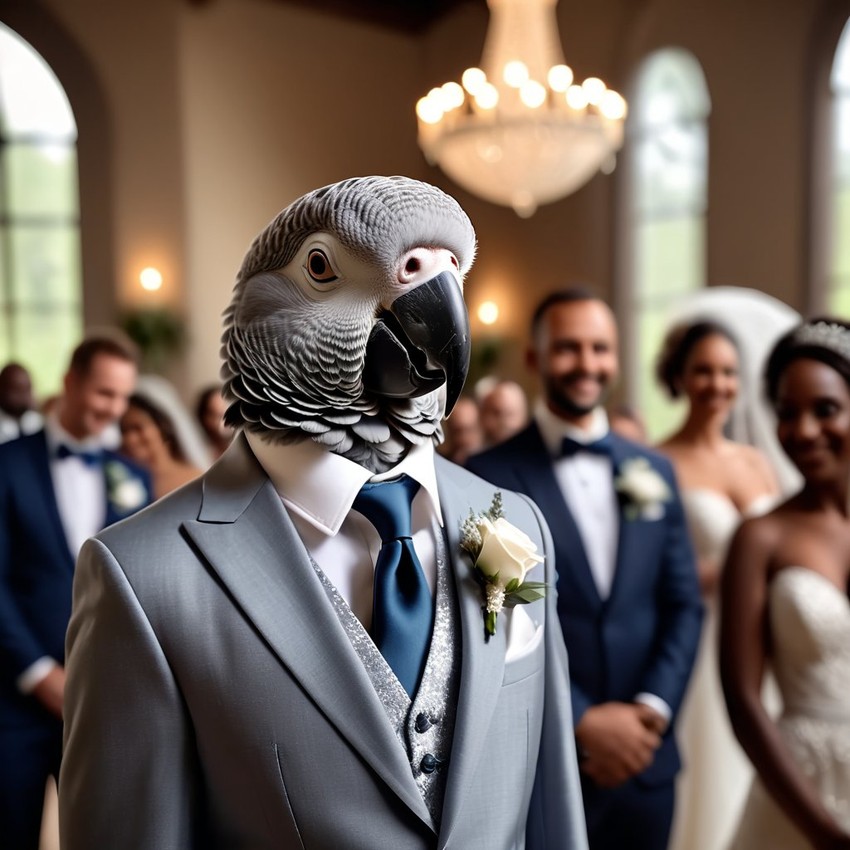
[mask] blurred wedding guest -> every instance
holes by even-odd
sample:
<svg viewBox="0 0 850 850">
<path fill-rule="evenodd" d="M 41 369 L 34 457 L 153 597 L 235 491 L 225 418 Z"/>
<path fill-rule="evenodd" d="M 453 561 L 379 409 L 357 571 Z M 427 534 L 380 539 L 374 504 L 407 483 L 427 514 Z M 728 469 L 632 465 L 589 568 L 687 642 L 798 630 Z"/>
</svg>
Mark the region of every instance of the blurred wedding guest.
<svg viewBox="0 0 850 850">
<path fill-rule="evenodd" d="M 657 378 L 672 399 L 685 398 L 688 407 L 682 426 L 658 447 L 673 460 L 697 557 L 701 585 L 706 606 L 703 634 L 694 672 L 682 710 L 678 734 L 685 767 L 677 782 L 677 804 L 671 850 L 725 850 L 740 813 L 752 776 L 748 760 L 735 739 L 725 709 L 718 671 L 717 644 L 717 584 L 728 544 L 742 517 L 767 510 L 778 500 L 778 488 L 768 461 L 756 448 L 731 441 L 724 436 L 724 428 L 739 397 L 739 350 L 729 331 L 715 321 L 698 321 L 673 327 L 665 339 L 657 365 Z"/>
<path fill-rule="evenodd" d="M 509 440 L 469 459 L 468 468 L 498 486 L 524 493 L 537 503 L 553 534 L 558 574 L 558 611 L 570 660 L 572 707 L 582 775 L 582 790 L 591 850 L 666 850 L 674 807 L 674 782 L 680 763 L 673 728 L 698 646 L 702 611 L 694 558 L 672 467 L 665 456 L 611 432 L 604 405 L 619 373 L 618 336 L 614 315 L 606 303 L 588 291 L 573 289 L 553 293 L 541 302 L 533 316 L 527 362 L 538 378 L 541 393 L 531 425 Z"/>
<path fill-rule="evenodd" d="M 138 391 L 130 396 L 127 410 L 121 420 L 122 450 L 126 455 L 149 470 L 152 479 L 154 498 L 159 498 L 197 477 L 204 471 L 203 467 L 190 462 L 187 449 L 179 437 L 173 413 L 152 399 L 149 394 Z"/>
<path fill-rule="evenodd" d="M 228 447 L 233 439 L 234 429 L 226 423 L 224 417 L 227 409 L 227 405 L 221 393 L 221 386 L 216 384 L 207 387 L 198 394 L 196 405 L 196 418 L 207 438 L 213 459 L 218 458 Z"/>
<path fill-rule="evenodd" d="M 17 363 L 9 363 L 0 370 L 0 443 L 25 435 L 33 433 L 42 427 L 43 419 L 36 407 L 30 375 L 25 367 Z"/>
<path fill-rule="evenodd" d="M 850 580 L 850 522 L 847 515 L 850 492 L 850 325 L 836 320 L 820 319 L 805 323 L 782 337 L 769 357 L 766 369 L 767 392 L 777 416 L 778 442 L 803 476 L 802 489 L 768 514 L 744 521 L 732 542 L 722 580 L 721 673 L 732 725 L 757 772 L 732 847 L 736 850 L 848 850 L 850 846 L 850 662 L 850 608 L 847 597 Z M 783 711 L 774 721 L 760 699 L 761 679 L 769 665 L 782 695 Z"/>
<path fill-rule="evenodd" d="M 523 429 L 528 423 L 528 405 L 525 391 L 517 382 L 506 380 L 498 380 L 483 396 L 479 402 L 479 414 L 484 443 L 487 446 L 493 446 L 505 441 Z"/>
<path fill-rule="evenodd" d="M 112 337 L 91 337 L 76 347 L 64 378 L 62 396 L 41 430 L 0 446 L 0 846 L 14 850 L 35 850 L 38 844 L 46 781 L 58 774 L 61 753 L 64 686 L 64 640 L 70 614 L 75 557 L 83 542 L 104 527 L 150 502 L 149 478 L 144 470 L 102 446 L 101 436 L 124 412 L 136 379 L 136 352 Z"/>
<path fill-rule="evenodd" d="M 475 400 L 468 396 L 462 396 L 456 404 L 450 415 L 443 421 L 444 441 L 440 448 L 440 453 L 445 457 L 460 465 L 464 465 L 469 456 L 483 449 L 483 441 L 478 406 Z"/>
<path fill-rule="evenodd" d="M 626 438 L 645 445 L 647 441 L 646 429 L 643 419 L 636 409 L 626 404 L 619 404 L 609 412 L 609 422 L 611 430 Z"/>
</svg>

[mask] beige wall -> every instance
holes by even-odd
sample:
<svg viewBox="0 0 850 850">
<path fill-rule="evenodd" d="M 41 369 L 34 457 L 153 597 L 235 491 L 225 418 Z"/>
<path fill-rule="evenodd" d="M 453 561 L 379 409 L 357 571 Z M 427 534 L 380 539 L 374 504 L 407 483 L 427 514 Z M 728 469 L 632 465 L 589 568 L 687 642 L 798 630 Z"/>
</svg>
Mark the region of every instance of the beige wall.
<svg viewBox="0 0 850 850">
<path fill-rule="evenodd" d="M 321 13 L 260 0 L 222 0 L 199 7 L 184 6 L 181 31 L 186 174 L 185 195 L 189 210 L 188 285 L 195 342 L 190 355 L 191 374 L 205 381 L 217 375 L 220 314 L 228 302 L 235 274 L 252 238 L 282 207 L 308 190 L 354 175 L 404 173 L 414 175 L 423 168 L 415 143 L 416 127 L 410 104 L 416 95 L 419 58 L 414 39 L 390 31 L 337 20 Z"/>
<path fill-rule="evenodd" d="M 253 235 L 284 205 L 306 190 L 358 173 L 404 173 L 434 182 L 458 196 L 478 229 L 480 255 L 467 283 L 471 308 L 489 297 L 501 302 L 503 318 L 496 330 L 511 358 L 500 370 L 517 378 L 523 373 L 516 361 L 533 303 L 553 286 L 581 279 L 612 295 L 617 264 L 614 209 L 620 175 L 598 176 L 569 198 L 542 208 L 530 221 L 470 196 L 424 162 L 415 143 L 414 101 L 421 94 L 479 60 L 488 16 L 482 2 L 464 4 L 421 34 L 401 33 L 270 0 L 211 0 L 205 3 L 151 0 L 142 5 L 102 0 L 45 0 L 22 4 L 0 1 L 0 19 L 23 26 L 64 78 L 85 63 L 94 86 L 71 85 L 72 101 L 81 126 L 80 151 L 88 150 L 84 214 L 87 276 L 93 275 L 102 294 L 87 289 L 87 317 L 101 321 L 116 299 L 137 298 L 135 275 L 148 262 L 164 269 L 168 287 L 162 298 L 187 309 L 193 341 L 180 380 L 191 390 L 217 375 L 220 320 L 236 269 Z M 806 303 L 810 100 L 807 91 L 828 14 L 850 16 L 850 0 L 599 0 L 592 4 L 561 3 L 558 11 L 566 57 L 581 76 L 596 74 L 622 90 L 642 58 L 660 46 L 682 46 L 694 52 L 706 72 L 711 95 L 708 278 L 711 283 L 760 287 L 800 308 Z M 35 12 L 21 13 L 20 6 L 49 13 L 40 26 Z M 71 38 L 77 49 L 61 52 L 62 37 Z"/>
</svg>

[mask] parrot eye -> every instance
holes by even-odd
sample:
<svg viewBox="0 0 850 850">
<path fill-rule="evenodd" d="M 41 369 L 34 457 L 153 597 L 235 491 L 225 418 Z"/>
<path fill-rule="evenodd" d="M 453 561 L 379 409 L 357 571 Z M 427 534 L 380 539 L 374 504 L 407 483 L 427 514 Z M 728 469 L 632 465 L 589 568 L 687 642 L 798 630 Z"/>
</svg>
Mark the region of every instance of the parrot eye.
<svg viewBox="0 0 850 850">
<path fill-rule="evenodd" d="M 313 249 L 308 254 L 306 265 L 306 269 L 311 278 L 315 281 L 321 283 L 330 283 L 336 280 L 337 276 L 330 262 L 327 257 L 321 250 Z"/>
</svg>

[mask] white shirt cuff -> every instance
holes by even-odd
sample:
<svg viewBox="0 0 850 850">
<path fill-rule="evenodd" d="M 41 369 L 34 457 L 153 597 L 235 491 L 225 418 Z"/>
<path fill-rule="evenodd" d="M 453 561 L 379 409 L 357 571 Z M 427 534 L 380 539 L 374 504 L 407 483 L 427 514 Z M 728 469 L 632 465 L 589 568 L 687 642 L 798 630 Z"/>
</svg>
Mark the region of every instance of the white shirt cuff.
<svg viewBox="0 0 850 850">
<path fill-rule="evenodd" d="M 671 722 L 672 712 L 668 704 L 662 699 L 650 693 L 642 693 L 635 695 L 634 701 L 646 705 L 656 711 L 667 723 Z"/>
<path fill-rule="evenodd" d="M 16 683 L 19 690 L 25 694 L 30 694 L 40 682 L 44 680 L 50 672 L 59 665 L 52 657 L 44 656 L 33 663 L 17 678 Z"/>
</svg>

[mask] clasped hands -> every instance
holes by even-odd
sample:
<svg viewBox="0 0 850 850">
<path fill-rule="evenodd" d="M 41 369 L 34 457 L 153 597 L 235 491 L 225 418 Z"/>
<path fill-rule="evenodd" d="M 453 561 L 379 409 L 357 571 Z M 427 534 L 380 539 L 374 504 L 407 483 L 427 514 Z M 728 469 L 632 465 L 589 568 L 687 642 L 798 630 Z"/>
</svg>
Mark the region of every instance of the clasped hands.
<svg viewBox="0 0 850 850">
<path fill-rule="evenodd" d="M 651 765 L 667 726 L 667 720 L 648 705 L 637 703 L 609 702 L 587 708 L 576 729 L 576 737 L 583 756 L 580 765 L 582 771 L 599 786 L 607 788 L 615 787 L 643 771 Z"/>
</svg>

